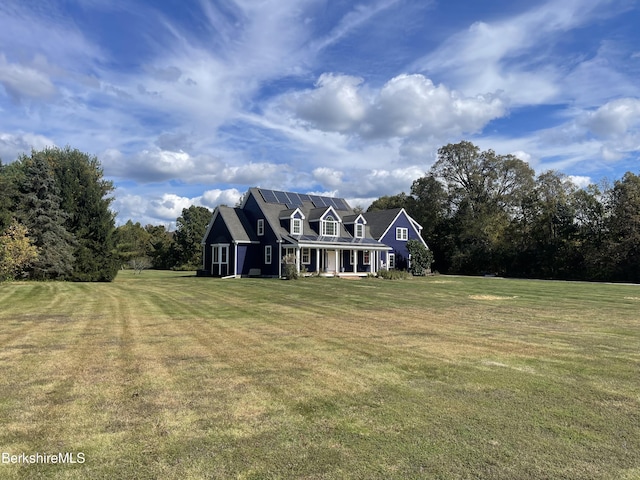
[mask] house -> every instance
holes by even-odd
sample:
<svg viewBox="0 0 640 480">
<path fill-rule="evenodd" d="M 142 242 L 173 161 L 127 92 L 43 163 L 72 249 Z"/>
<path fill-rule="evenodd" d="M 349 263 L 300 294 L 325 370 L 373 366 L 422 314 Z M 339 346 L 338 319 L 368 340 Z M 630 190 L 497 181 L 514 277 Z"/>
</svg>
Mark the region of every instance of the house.
<svg viewBox="0 0 640 480">
<path fill-rule="evenodd" d="M 410 265 L 410 256 L 407 247 L 408 240 L 415 239 L 420 241 L 427 249 L 428 247 L 421 234 L 422 226 L 411 217 L 410 217 L 403 207 L 393 209 L 369 212 L 363 214 L 373 238 L 384 244 L 391 248 L 381 258 L 386 264 L 387 269 L 397 269 L 401 270 L 408 269 Z"/>
<path fill-rule="evenodd" d="M 302 194 L 257 188 L 250 188 L 239 207 L 233 208 L 222 206 L 216 207 L 203 238 L 203 265 L 200 274 L 221 277 L 261 276 L 272 277 L 282 277 L 284 259 L 295 264 L 298 270 L 324 275 L 359 276 L 374 274 L 381 268 L 387 268 L 390 254 L 395 254 L 397 248 L 382 241 L 384 231 L 396 228 L 391 224 L 385 230 L 380 227 L 381 218 L 373 215 L 374 224 L 369 225 L 368 214 L 358 214 L 341 198 Z M 399 228 L 410 228 L 412 234 L 422 228 L 406 215 L 397 212 L 388 217 L 399 224 Z M 404 251 L 399 246 L 397 252 Z"/>
</svg>

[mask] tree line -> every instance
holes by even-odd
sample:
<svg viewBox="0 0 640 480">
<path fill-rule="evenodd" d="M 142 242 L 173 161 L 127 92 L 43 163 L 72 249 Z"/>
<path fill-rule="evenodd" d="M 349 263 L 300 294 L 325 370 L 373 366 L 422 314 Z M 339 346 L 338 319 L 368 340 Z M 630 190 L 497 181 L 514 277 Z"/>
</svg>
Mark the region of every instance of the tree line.
<svg viewBox="0 0 640 480">
<path fill-rule="evenodd" d="M 381 197 L 372 203 L 368 211 L 402 207 L 424 227 L 422 233 L 434 256 L 432 269 L 443 273 L 492 274 L 517 277 L 640 282 L 640 177 L 630 172 L 614 182 L 580 188 L 561 172 L 547 171 L 537 175 L 528 164 L 512 155 L 498 155 L 492 150 L 482 151 L 471 142 L 464 141 L 439 148 L 437 160 L 426 174 L 413 182 L 410 193 Z M 110 209 L 114 185 L 105 179 L 97 158 L 67 147 L 34 151 L 7 165 L 0 164 L 0 280 L 14 278 L 71 280 L 76 281 L 112 281 L 120 268 L 199 269 L 202 261 L 201 241 L 211 216 L 210 209 L 196 205 L 183 209 L 173 233 L 162 226 L 129 222 L 116 228 L 115 213 Z"/>
<path fill-rule="evenodd" d="M 437 160 L 426 174 L 413 182 L 410 193 L 381 197 L 372 203 L 368 210 L 404 207 L 411 216 L 423 226 L 423 236 L 435 256 L 433 269 L 443 273 L 476 274 L 493 274 L 518 277 L 580 280 L 640 282 L 640 177 L 630 172 L 612 183 L 580 188 L 565 175 L 556 171 L 546 171 L 537 175 L 528 164 L 512 155 L 498 155 L 492 150 L 482 151 L 474 144 L 463 141 L 444 146 L 438 150 Z"/>
</svg>

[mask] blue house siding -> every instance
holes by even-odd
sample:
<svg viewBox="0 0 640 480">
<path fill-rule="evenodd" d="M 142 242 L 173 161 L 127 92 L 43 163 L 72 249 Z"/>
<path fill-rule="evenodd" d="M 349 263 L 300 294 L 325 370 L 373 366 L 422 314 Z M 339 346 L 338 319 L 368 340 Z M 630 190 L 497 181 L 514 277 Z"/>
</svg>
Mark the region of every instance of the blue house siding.
<svg viewBox="0 0 640 480">
<path fill-rule="evenodd" d="M 420 239 L 412 223 L 407 216 L 403 212 L 397 217 L 384 236 L 379 240 L 393 249 L 390 253 L 395 253 L 395 268 L 403 270 L 408 268 L 409 253 L 407 247 L 407 241 L 413 239 Z M 408 235 L 407 240 L 398 240 L 396 237 L 396 228 L 406 228 Z M 389 265 L 388 254 L 385 254 L 385 264 Z"/>
<path fill-rule="evenodd" d="M 229 244 L 229 271 L 233 273 L 233 265 L 232 261 L 234 252 L 233 253 L 232 237 L 221 215 L 218 215 L 216 218 L 207 238 L 206 239 L 203 254 L 204 261 L 203 262 L 204 269 L 209 275 L 213 275 L 212 268 L 212 244 Z"/>
</svg>

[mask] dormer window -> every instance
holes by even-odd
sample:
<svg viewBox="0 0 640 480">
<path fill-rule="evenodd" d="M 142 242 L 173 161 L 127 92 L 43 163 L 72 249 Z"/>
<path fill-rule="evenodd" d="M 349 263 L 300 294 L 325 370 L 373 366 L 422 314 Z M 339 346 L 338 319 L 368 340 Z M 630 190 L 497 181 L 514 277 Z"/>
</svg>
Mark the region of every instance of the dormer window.
<svg viewBox="0 0 640 480">
<path fill-rule="evenodd" d="M 263 236 L 264 234 L 264 219 L 258 219 L 257 222 L 257 232 L 256 232 L 258 236 Z"/>
<path fill-rule="evenodd" d="M 293 235 L 302 235 L 303 231 L 303 226 L 302 219 L 296 218 L 292 218 L 291 221 L 291 226 L 290 233 Z"/>
<path fill-rule="evenodd" d="M 322 228 L 321 235 L 326 236 L 338 236 L 338 222 L 332 215 L 328 215 L 322 222 Z"/>
<path fill-rule="evenodd" d="M 354 237 L 357 238 L 364 238 L 365 226 L 364 224 L 356 223 L 355 226 L 354 233 Z"/>
</svg>

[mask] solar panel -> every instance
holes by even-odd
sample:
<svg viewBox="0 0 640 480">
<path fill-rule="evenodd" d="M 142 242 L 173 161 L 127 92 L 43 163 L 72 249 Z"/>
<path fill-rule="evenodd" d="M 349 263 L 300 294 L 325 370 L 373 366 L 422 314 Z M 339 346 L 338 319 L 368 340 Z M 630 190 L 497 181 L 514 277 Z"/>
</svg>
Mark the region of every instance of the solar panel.
<svg viewBox="0 0 640 480">
<path fill-rule="evenodd" d="M 313 203 L 316 208 L 327 206 L 324 201 L 323 197 L 322 197 L 315 195 L 309 195 L 310 199 Z"/>
<path fill-rule="evenodd" d="M 289 202 L 289 198 L 287 197 L 285 192 L 278 191 L 274 191 L 274 195 L 276 199 L 276 203 L 278 203 L 285 204 Z"/>
<path fill-rule="evenodd" d="M 335 208 L 338 210 L 348 210 L 348 207 L 346 203 L 343 199 L 338 198 L 334 198 L 336 199 L 333 199 L 335 204 Z"/>
<path fill-rule="evenodd" d="M 261 189 L 260 192 L 265 202 L 270 203 L 277 203 L 277 200 L 275 196 L 274 191 L 270 190 L 265 190 Z"/>
<path fill-rule="evenodd" d="M 299 194 L 291 192 L 288 192 L 288 197 L 290 201 L 288 204 L 289 208 L 302 207 L 303 205 L 302 201 Z"/>
</svg>

